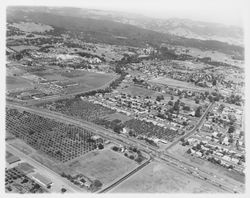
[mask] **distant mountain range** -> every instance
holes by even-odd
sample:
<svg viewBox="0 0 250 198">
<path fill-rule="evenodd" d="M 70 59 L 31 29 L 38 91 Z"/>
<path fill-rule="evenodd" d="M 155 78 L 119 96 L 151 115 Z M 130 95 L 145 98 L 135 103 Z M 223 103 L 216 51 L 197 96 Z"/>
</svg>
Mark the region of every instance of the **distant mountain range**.
<svg viewBox="0 0 250 198">
<path fill-rule="evenodd" d="M 223 25 L 223 24 L 203 22 L 199 21 L 195 21 L 188 19 L 173 18 L 167 19 L 158 19 L 146 17 L 139 15 L 129 14 L 123 13 L 111 12 L 96 10 L 85 10 L 85 15 L 81 16 L 88 17 L 99 18 L 111 20 L 127 24 L 136 25 L 136 26 L 164 33 L 168 33 L 179 36 L 203 40 L 215 40 L 223 42 L 226 42 L 230 44 L 239 45 L 243 45 L 243 31 L 241 27 Z"/>
<path fill-rule="evenodd" d="M 139 15 L 119 12 L 95 10 L 78 8 L 48 7 L 8 7 L 7 12 L 7 22 L 13 22 L 30 21 L 50 25 L 57 28 L 65 30 L 69 30 L 86 41 L 91 42 L 101 42 L 111 44 L 138 46 L 140 46 L 147 44 L 158 45 L 162 43 L 166 43 L 171 45 L 175 45 L 198 48 L 202 50 L 215 50 L 232 55 L 244 53 L 243 40 L 243 31 L 240 27 L 227 26 L 219 24 L 201 22 L 184 19 L 155 19 Z"/>
<path fill-rule="evenodd" d="M 105 20 L 109 20 L 126 24 L 135 25 L 135 26 L 163 33 L 167 33 L 178 36 L 203 40 L 214 40 L 224 42 L 235 45 L 243 46 L 243 32 L 242 28 L 234 26 L 229 26 L 216 23 L 211 23 L 198 21 L 194 21 L 189 19 L 181 19 L 177 18 L 165 19 L 159 19 L 151 18 L 136 14 L 127 13 L 111 11 L 95 10 L 91 9 L 75 8 L 70 8 L 42 7 L 31 7 L 29 8 L 25 7 L 25 11 L 36 11 L 36 10 L 50 13 L 79 17 L 97 19 Z"/>
<path fill-rule="evenodd" d="M 63 11 L 60 9 L 54 8 L 50 8 L 48 12 L 55 12 L 63 15 L 67 14 L 71 16 L 80 16 L 85 18 L 89 18 L 109 20 L 126 24 L 134 25 L 139 27 L 164 33 L 169 33 L 178 36 L 203 40 L 215 40 L 231 44 L 238 45 L 243 45 L 243 32 L 242 28 L 234 26 L 229 26 L 217 23 L 212 23 L 197 21 L 195 21 L 188 19 L 173 18 L 167 19 L 159 19 L 151 18 L 136 14 L 126 13 L 111 11 L 95 10 L 91 9 L 71 8 L 67 8 Z"/>
</svg>

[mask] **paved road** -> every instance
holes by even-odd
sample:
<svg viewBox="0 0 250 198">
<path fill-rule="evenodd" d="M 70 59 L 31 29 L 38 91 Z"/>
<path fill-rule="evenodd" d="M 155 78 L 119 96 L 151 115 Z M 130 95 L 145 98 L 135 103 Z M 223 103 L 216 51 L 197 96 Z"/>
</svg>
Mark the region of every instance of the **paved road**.
<svg viewBox="0 0 250 198">
<path fill-rule="evenodd" d="M 210 103 L 206 110 L 199 120 L 194 128 L 182 136 L 176 139 L 172 144 L 168 146 L 165 150 L 167 150 L 171 148 L 177 144 L 182 138 L 186 138 L 190 136 L 195 133 L 197 129 L 199 129 L 202 125 L 206 117 L 206 116 L 211 109 L 214 104 L 214 102 L 212 103 Z"/>
<path fill-rule="evenodd" d="M 239 187 L 236 188 L 235 186 L 223 181 L 219 178 L 215 177 L 216 176 L 211 173 L 206 172 L 195 167 L 191 165 L 179 160 L 168 154 L 163 152 L 159 152 L 156 148 L 148 145 L 136 139 L 132 140 L 125 137 L 119 135 L 103 127 L 78 119 L 63 115 L 63 114 L 53 112 L 42 109 L 38 109 L 23 107 L 16 105 L 6 104 L 8 106 L 19 109 L 24 110 L 40 115 L 44 116 L 71 124 L 75 124 L 76 125 L 90 130 L 91 131 L 109 139 L 112 141 L 127 145 L 135 145 L 141 150 L 153 156 L 166 162 L 170 165 L 183 171 L 191 173 L 194 177 L 199 178 L 208 182 L 220 188 L 224 189 L 229 192 L 242 192 L 243 190 Z"/>
</svg>

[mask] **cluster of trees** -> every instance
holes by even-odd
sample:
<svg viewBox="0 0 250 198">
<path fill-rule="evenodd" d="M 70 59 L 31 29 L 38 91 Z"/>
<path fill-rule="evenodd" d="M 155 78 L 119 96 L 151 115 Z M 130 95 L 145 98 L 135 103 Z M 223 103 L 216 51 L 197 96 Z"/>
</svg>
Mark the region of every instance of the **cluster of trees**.
<svg viewBox="0 0 250 198">
<path fill-rule="evenodd" d="M 119 134 L 120 134 L 120 133 L 123 129 L 126 126 L 120 121 L 122 120 L 116 119 L 112 121 L 107 120 L 103 119 L 98 119 L 94 121 L 96 122 L 94 123 L 104 126 L 105 128 L 109 128 L 111 129 L 115 132 Z"/>
<path fill-rule="evenodd" d="M 195 111 L 195 117 L 201 117 L 202 113 L 202 107 L 200 105 Z"/>
<path fill-rule="evenodd" d="M 161 102 L 159 101 L 164 100 L 164 96 L 162 95 L 156 97 L 156 101 Z"/>
<path fill-rule="evenodd" d="M 147 138 L 143 139 L 148 143 L 153 146 L 158 147 L 158 145 L 152 140 Z"/>
<path fill-rule="evenodd" d="M 232 94 L 232 95 L 226 98 L 225 101 L 226 102 L 230 104 L 234 104 L 240 106 L 241 106 L 241 104 L 243 101 L 242 96 L 236 94 Z"/>
</svg>

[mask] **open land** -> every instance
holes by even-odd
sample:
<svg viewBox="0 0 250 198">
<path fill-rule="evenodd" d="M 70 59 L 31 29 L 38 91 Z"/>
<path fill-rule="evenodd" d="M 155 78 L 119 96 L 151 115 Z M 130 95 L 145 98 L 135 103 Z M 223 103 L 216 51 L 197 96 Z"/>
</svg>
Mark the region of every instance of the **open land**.
<svg viewBox="0 0 250 198">
<path fill-rule="evenodd" d="M 214 40 L 202 40 L 203 36 L 196 33 L 198 38 L 168 34 L 168 23 L 155 20 L 141 24 L 140 20 L 119 16 L 116 21 L 116 13 L 99 15 L 99 11 L 83 10 L 75 8 L 20 7 L 7 8 L 6 71 L 7 98 L 6 115 L 6 149 L 8 153 L 6 163 L 5 192 L 33 193 L 50 192 L 96 192 L 101 193 L 110 192 L 119 193 L 124 192 L 157 193 L 220 193 L 225 192 L 240 193 L 245 191 L 245 155 L 244 110 L 245 99 L 243 91 L 244 85 L 244 47 Z M 215 31 L 222 32 L 227 38 L 227 32 L 240 39 L 243 30 L 204 24 L 193 21 L 187 31 L 196 31 L 203 27 L 212 38 L 222 38 L 221 34 L 216 35 Z M 33 177 L 38 171 L 53 183 L 39 185 Z M 18 166 L 23 166 L 25 173 L 18 172 Z M 178 20 L 173 18 L 174 23 L 179 27 Z"/>
<path fill-rule="evenodd" d="M 152 163 L 134 175 L 126 181 L 119 186 L 110 192 L 119 193 L 129 192 L 132 193 L 151 193 L 155 192 L 164 193 L 202 193 L 206 192 L 207 193 L 224 192 L 208 184 L 196 180 L 175 170 L 167 165 L 163 164 L 159 162 L 152 162 Z"/>
<path fill-rule="evenodd" d="M 7 76 L 6 78 L 6 82 L 7 90 L 10 91 L 19 89 L 32 88 L 33 88 L 32 82 L 29 81 L 23 78 L 19 77 L 15 77 Z"/>
<path fill-rule="evenodd" d="M 134 161 L 125 157 L 121 154 L 113 151 L 109 149 L 103 149 L 105 150 L 95 151 L 91 152 L 79 158 L 68 163 L 67 162 L 68 168 L 69 166 L 72 171 L 71 175 L 78 174 L 83 174 L 90 178 L 92 178 L 100 180 L 104 185 L 104 186 L 110 183 L 132 170 L 137 166 L 137 163 Z"/>
<path fill-rule="evenodd" d="M 159 77 L 157 78 L 151 79 L 149 82 L 157 83 L 166 85 L 174 87 L 178 87 L 186 89 L 201 91 L 202 91 L 209 90 L 201 87 L 198 87 L 190 83 L 184 82 L 186 81 L 181 81 L 169 78 L 163 77 Z"/>
</svg>

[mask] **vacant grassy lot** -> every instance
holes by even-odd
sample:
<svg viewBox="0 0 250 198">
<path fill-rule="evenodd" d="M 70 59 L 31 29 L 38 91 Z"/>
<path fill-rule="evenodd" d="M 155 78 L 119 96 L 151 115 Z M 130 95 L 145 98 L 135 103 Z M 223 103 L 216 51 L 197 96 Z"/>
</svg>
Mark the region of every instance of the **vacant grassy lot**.
<svg viewBox="0 0 250 198">
<path fill-rule="evenodd" d="M 104 187 L 106 185 L 118 178 L 122 176 L 126 173 L 134 169 L 137 165 L 135 161 L 129 159 L 124 156 L 109 149 L 103 149 L 105 150 L 98 151 L 94 151 L 87 154 L 82 157 L 72 161 L 68 163 L 69 168 L 73 169 L 73 173 L 77 174 L 82 173 L 82 174 L 87 176 L 87 177 L 100 180 L 103 184 Z"/>
<path fill-rule="evenodd" d="M 74 80 L 81 84 L 84 84 L 94 88 L 97 87 L 101 86 L 105 84 L 114 78 L 114 76 L 113 74 L 101 73 L 88 72 L 84 72 L 82 76 L 74 78 Z"/>
<path fill-rule="evenodd" d="M 31 82 L 27 80 L 20 77 L 16 77 L 8 76 L 6 78 L 6 87 L 8 91 L 19 89 L 32 88 L 33 88 L 33 86 Z"/>
<path fill-rule="evenodd" d="M 183 81 L 181 81 L 169 78 L 163 77 L 157 77 L 159 78 L 154 78 L 150 80 L 150 82 L 155 83 L 166 85 L 174 87 L 181 87 L 187 89 L 199 91 L 205 91 L 209 89 L 206 88 L 198 87 L 190 83 Z"/>
<path fill-rule="evenodd" d="M 183 173 L 167 165 L 160 162 L 153 162 L 147 166 L 143 169 L 132 176 L 120 185 L 113 189 L 111 192 L 122 193 L 127 192 L 134 193 L 138 192 L 139 193 L 157 193 L 155 192 L 162 193 L 208 193 L 223 192 L 218 188 L 217 188 L 199 180 L 194 179 L 187 175 L 183 175 Z"/>
<path fill-rule="evenodd" d="M 163 84 L 171 86 L 183 87 L 192 86 L 194 86 L 186 82 L 173 79 L 164 77 L 157 77 L 159 78 L 155 78 L 151 80 L 151 82 L 160 83 L 158 84 Z"/>
<path fill-rule="evenodd" d="M 151 96 L 157 93 L 151 90 L 146 89 L 141 87 L 132 85 L 133 86 L 131 86 L 127 88 L 122 90 L 124 92 L 131 95 L 136 96 Z"/>
</svg>

